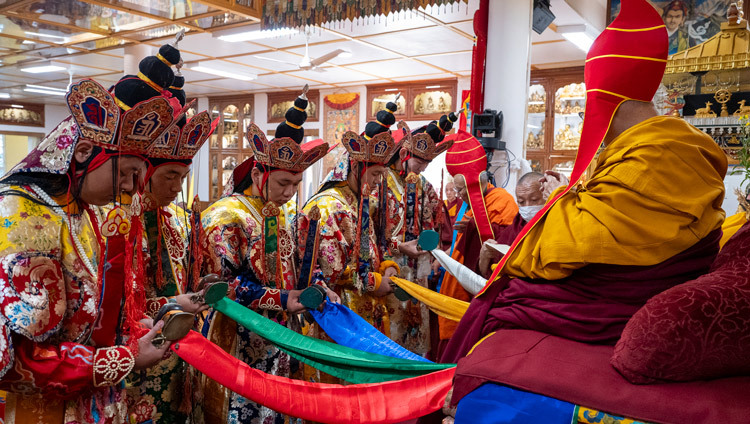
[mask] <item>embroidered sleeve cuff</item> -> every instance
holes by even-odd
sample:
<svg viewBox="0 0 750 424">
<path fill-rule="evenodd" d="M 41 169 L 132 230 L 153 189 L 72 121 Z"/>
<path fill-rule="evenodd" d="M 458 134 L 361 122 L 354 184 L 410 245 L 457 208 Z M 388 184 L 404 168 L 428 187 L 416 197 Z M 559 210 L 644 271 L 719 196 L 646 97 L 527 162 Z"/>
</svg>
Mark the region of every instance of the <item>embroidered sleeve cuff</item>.
<svg viewBox="0 0 750 424">
<path fill-rule="evenodd" d="M 146 300 L 146 312 L 148 316 L 152 318 L 156 316 L 161 307 L 168 302 L 168 298 L 164 297 L 158 297 L 156 298 L 151 298 Z"/>
<path fill-rule="evenodd" d="M 93 379 L 95 387 L 113 386 L 121 382 L 132 370 L 135 364 L 134 356 L 127 347 L 121 346 L 110 347 L 97 349 L 94 355 Z"/>
<path fill-rule="evenodd" d="M 366 291 L 370 291 L 370 292 L 378 290 L 382 282 L 382 276 L 380 273 L 370 272 L 368 275 L 368 280 L 367 284 Z"/>
<path fill-rule="evenodd" d="M 400 269 L 399 265 L 395 262 L 390 260 L 387 260 L 382 262 L 381 261 L 378 271 L 380 274 L 384 274 L 387 269 L 391 267 L 395 267 L 397 271 L 397 274 L 400 273 Z"/>
<path fill-rule="evenodd" d="M 390 251 L 393 255 L 400 254 L 399 250 L 400 242 L 401 241 L 396 238 L 392 238 L 389 242 L 389 246 L 388 246 Z"/>
<path fill-rule="evenodd" d="M 286 304 L 288 297 L 288 291 L 285 290 L 266 288 L 264 292 L 259 299 L 254 300 L 251 305 L 251 308 L 256 309 L 265 310 L 280 311 L 286 309 Z"/>
</svg>

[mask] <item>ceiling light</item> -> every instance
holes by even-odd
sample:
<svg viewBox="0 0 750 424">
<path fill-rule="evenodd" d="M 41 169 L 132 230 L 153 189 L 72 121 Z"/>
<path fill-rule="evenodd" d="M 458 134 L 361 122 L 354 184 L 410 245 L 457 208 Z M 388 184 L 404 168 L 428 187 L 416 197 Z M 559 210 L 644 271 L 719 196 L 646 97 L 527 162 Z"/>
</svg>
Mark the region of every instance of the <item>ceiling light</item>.
<svg viewBox="0 0 750 424">
<path fill-rule="evenodd" d="M 230 69 L 230 67 L 223 64 L 219 65 L 224 69 L 220 69 L 214 64 L 210 64 L 203 62 L 199 62 L 198 66 L 193 66 L 189 68 L 190 70 L 205 73 L 211 74 L 223 77 L 245 81 L 249 81 L 257 79 L 258 75 L 238 71 Z"/>
<path fill-rule="evenodd" d="M 66 70 L 65 67 L 55 63 L 46 61 L 47 62 L 39 62 L 32 64 L 26 65 L 22 67 L 19 67 L 20 71 L 34 74 L 41 73 L 57 72 Z"/>
<path fill-rule="evenodd" d="M 24 91 L 28 92 L 51 95 L 57 95 L 61 96 L 66 94 L 65 92 L 61 92 L 44 90 L 31 88 L 25 88 Z"/>
<path fill-rule="evenodd" d="M 22 109 L 25 107 L 22 105 L 13 104 L 9 105 L 13 108 L 17 108 Z"/>
<path fill-rule="evenodd" d="M 266 30 L 255 30 L 245 31 L 222 35 L 218 35 L 218 39 L 229 42 L 236 42 L 249 41 L 263 39 L 295 34 L 299 32 L 298 30 L 287 28 L 278 28 L 280 29 Z"/>
<path fill-rule="evenodd" d="M 63 89 L 60 89 L 52 87 L 27 84 L 23 91 L 43 94 L 54 95 L 58 95 L 62 96 L 67 94 L 67 90 Z"/>
<path fill-rule="evenodd" d="M 29 84 L 25 84 L 27 88 L 31 88 L 44 90 L 53 91 L 57 91 L 65 93 L 67 92 L 67 89 L 63 89 L 54 87 L 45 86 Z"/>
<path fill-rule="evenodd" d="M 592 30 L 586 25 L 569 25 L 565 26 L 557 26 L 557 32 L 577 47 L 585 52 L 588 52 L 595 39 L 599 34 Z"/>
<path fill-rule="evenodd" d="M 9 99 L 11 97 L 9 93 L 0 93 L 0 99 Z"/>
</svg>

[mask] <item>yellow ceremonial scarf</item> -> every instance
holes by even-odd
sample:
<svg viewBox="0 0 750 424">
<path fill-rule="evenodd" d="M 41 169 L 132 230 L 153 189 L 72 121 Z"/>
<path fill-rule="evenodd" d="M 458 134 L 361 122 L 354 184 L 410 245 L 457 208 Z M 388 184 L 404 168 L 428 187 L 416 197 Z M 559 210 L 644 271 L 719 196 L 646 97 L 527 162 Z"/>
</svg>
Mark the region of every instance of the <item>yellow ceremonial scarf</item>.
<svg viewBox="0 0 750 424">
<path fill-rule="evenodd" d="M 512 276 L 556 280 L 569 276 L 574 270 L 591 263 L 644 266 L 657 264 L 685 250 L 719 227 L 726 216 L 721 207 L 724 195 L 724 178 L 727 168 L 727 157 L 711 138 L 683 120 L 675 117 L 657 116 L 635 125 L 618 136 L 601 154 L 591 179 L 582 187 L 563 196 L 549 211 L 512 253 L 502 272 Z"/>
<path fill-rule="evenodd" d="M 722 229 L 723 233 L 720 242 L 721 249 L 728 241 L 748 220 L 746 212 L 740 212 L 727 218 L 722 225 Z"/>
</svg>

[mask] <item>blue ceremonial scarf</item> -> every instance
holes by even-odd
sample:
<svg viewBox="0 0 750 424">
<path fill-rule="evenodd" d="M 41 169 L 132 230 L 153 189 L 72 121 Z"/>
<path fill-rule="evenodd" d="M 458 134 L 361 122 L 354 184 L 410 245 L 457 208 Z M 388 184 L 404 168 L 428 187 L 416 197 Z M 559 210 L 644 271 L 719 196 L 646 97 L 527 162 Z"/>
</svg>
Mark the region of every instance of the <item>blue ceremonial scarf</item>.
<svg viewBox="0 0 750 424">
<path fill-rule="evenodd" d="M 462 220 L 467 209 L 468 202 L 463 202 L 462 205 L 457 214 L 455 222 L 458 222 Z M 458 233 L 458 231 L 454 229 L 453 232 L 452 242 L 449 254 L 451 257 L 455 246 Z M 443 268 L 441 267 L 442 271 L 436 289 L 437 292 L 441 292 L 440 291 L 445 273 Z"/>
<path fill-rule="evenodd" d="M 350 309 L 343 305 L 328 301 L 324 303 L 323 312 L 315 310 L 309 310 L 315 320 L 321 327 L 337 344 L 351 348 L 392 357 L 426 362 L 430 361 L 406 349 L 387 337 Z"/>
<path fill-rule="evenodd" d="M 458 214 L 457 214 L 455 222 L 458 222 L 462 220 L 467 209 L 468 203 L 469 202 L 463 202 L 461 207 L 459 210 Z M 458 231 L 454 229 L 453 232 L 452 242 L 449 254 L 449 256 L 453 256 L 452 255 L 455 245 L 457 237 Z"/>
</svg>

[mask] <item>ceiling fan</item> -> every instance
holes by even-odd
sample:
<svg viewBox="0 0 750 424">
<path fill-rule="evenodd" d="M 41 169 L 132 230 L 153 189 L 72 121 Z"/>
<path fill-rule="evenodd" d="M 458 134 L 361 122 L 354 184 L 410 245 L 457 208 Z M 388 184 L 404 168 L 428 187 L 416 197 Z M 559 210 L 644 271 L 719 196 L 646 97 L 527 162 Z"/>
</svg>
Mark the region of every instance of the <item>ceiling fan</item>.
<svg viewBox="0 0 750 424">
<path fill-rule="evenodd" d="M 343 49 L 336 49 L 319 57 L 311 59 L 309 55 L 308 41 L 310 36 L 306 33 L 305 46 L 305 52 L 304 56 L 299 63 L 295 63 L 258 55 L 254 55 L 253 57 L 265 60 L 283 63 L 290 65 L 295 66 L 300 70 L 310 70 L 320 72 L 325 72 L 325 69 L 318 67 L 328 61 L 342 54 L 352 54 L 348 51 Z"/>
</svg>

